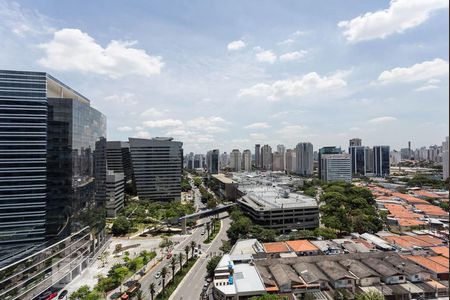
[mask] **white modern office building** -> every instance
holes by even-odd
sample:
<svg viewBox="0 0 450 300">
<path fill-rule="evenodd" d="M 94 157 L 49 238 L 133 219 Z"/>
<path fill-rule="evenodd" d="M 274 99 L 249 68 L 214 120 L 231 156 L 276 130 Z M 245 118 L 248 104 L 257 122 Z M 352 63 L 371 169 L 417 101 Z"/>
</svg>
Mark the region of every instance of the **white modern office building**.
<svg viewBox="0 0 450 300">
<path fill-rule="evenodd" d="M 342 181 L 351 182 L 352 178 L 351 163 L 351 156 L 348 154 L 323 154 L 321 157 L 322 172 L 321 176 L 321 180 L 328 182 L 337 181 Z"/>
</svg>

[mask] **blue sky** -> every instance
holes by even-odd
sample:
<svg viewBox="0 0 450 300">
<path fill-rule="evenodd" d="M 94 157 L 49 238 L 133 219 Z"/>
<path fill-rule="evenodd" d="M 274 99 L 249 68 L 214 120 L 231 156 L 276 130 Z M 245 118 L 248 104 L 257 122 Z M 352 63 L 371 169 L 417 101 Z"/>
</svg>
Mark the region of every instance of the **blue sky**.
<svg viewBox="0 0 450 300">
<path fill-rule="evenodd" d="M 232 148 L 253 149 L 255 143 L 284 144 L 289 148 L 300 142 L 311 141 L 315 149 L 327 145 L 347 146 L 349 138 L 360 137 L 365 145 L 387 144 L 394 148 L 405 147 L 410 139 L 414 147 L 440 144 L 448 132 L 449 121 L 448 80 L 449 27 L 448 0 L 346 1 L 107 1 L 0 1 L 0 68 L 47 71 L 91 99 L 92 105 L 108 117 L 108 140 L 125 139 L 130 136 L 146 137 L 170 135 L 184 143 L 185 152 L 202 152 L 214 148 L 229 152 Z"/>
</svg>

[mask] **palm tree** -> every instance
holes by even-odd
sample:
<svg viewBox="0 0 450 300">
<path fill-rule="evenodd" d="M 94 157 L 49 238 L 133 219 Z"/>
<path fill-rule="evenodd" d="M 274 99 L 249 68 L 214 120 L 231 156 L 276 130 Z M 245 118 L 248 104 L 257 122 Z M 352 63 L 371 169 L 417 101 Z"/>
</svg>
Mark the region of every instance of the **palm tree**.
<svg viewBox="0 0 450 300">
<path fill-rule="evenodd" d="M 154 298 L 155 290 L 155 284 L 152 282 L 149 287 L 150 292 L 151 296 L 151 300 L 155 299 Z"/>
<path fill-rule="evenodd" d="M 207 237 L 208 241 L 210 236 L 210 231 L 211 227 L 209 221 L 207 224 L 206 222 Z"/>
<path fill-rule="evenodd" d="M 182 269 L 183 263 L 182 265 L 183 261 L 183 255 L 184 257 L 183 253 L 181 253 L 178 255 L 180 267 L 180 270 L 182 270 Z"/>
<path fill-rule="evenodd" d="M 192 253 L 191 254 L 191 258 L 193 258 L 194 252 L 194 250 L 196 246 L 196 242 L 195 241 L 191 241 L 191 245 L 190 243 Z"/>
<path fill-rule="evenodd" d="M 171 263 L 170 263 L 172 271 L 172 278 L 174 278 L 175 274 L 176 262 L 177 264 L 176 254 L 174 254 L 171 260 Z"/>
<path fill-rule="evenodd" d="M 162 293 L 164 296 L 165 288 L 165 279 L 167 275 L 167 269 L 165 266 L 161 269 L 162 285 Z"/>
<path fill-rule="evenodd" d="M 137 293 L 137 300 L 143 300 L 143 295 L 142 290 L 139 290 Z"/>
<path fill-rule="evenodd" d="M 185 250 L 186 255 L 186 259 L 188 259 L 188 256 L 190 248 L 189 245 L 186 245 L 184 250 Z"/>
</svg>

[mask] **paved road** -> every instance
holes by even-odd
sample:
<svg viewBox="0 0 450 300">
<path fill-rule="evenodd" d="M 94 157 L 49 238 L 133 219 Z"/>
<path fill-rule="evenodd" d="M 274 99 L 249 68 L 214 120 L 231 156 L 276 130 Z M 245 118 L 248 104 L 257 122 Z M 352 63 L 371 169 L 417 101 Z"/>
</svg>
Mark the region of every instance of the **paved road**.
<svg viewBox="0 0 450 300">
<path fill-rule="evenodd" d="M 230 226 L 231 220 L 227 217 L 222 220 L 222 224 L 221 229 L 219 233 L 214 241 L 199 259 L 191 270 L 180 284 L 175 292 L 171 296 L 168 300 L 193 300 L 200 299 L 201 292 L 203 287 L 205 283 L 205 277 L 207 273 L 206 268 L 207 263 L 212 255 L 219 255 L 221 244 L 222 246 L 222 240 L 228 240 L 226 232 Z"/>
</svg>

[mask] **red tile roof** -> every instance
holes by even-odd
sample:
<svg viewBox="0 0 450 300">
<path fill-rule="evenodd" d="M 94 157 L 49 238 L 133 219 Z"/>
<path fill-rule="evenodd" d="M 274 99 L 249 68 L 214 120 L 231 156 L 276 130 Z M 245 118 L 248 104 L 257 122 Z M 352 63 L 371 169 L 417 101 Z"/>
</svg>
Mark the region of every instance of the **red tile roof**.
<svg viewBox="0 0 450 300">
<path fill-rule="evenodd" d="M 270 243 L 263 243 L 263 247 L 264 247 L 266 253 L 277 253 L 290 252 L 290 250 L 287 245 L 283 242 L 274 242 Z"/>
</svg>

